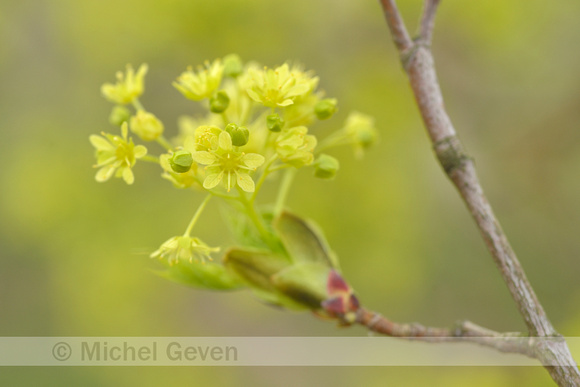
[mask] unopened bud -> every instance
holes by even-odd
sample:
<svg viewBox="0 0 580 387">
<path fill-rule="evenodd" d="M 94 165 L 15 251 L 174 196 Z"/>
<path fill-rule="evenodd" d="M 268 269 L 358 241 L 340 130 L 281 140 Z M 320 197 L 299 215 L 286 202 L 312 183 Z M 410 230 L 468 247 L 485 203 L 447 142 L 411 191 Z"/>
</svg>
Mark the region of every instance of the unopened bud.
<svg viewBox="0 0 580 387">
<path fill-rule="evenodd" d="M 324 120 L 330 118 L 337 110 L 337 99 L 325 99 L 318 102 L 314 107 L 314 111 L 316 115 L 319 120 Z"/>
<path fill-rule="evenodd" d="M 229 107 L 230 99 L 226 92 L 220 89 L 215 95 L 210 98 L 210 111 L 214 113 L 222 113 Z"/>
<path fill-rule="evenodd" d="M 116 105 L 112 110 L 109 116 L 109 122 L 113 125 L 117 126 L 121 126 L 122 124 L 130 119 L 131 115 L 130 111 L 126 108 L 125 107 L 120 105 Z"/>
<path fill-rule="evenodd" d="M 224 76 L 229 77 L 235 78 L 240 75 L 243 71 L 243 64 L 240 58 L 237 54 L 229 54 L 223 58 L 224 72 Z"/>
<path fill-rule="evenodd" d="M 277 114 L 272 114 L 267 116 L 266 121 L 267 126 L 268 130 L 272 131 L 273 132 L 280 132 L 282 129 L 284 125 L 285 121 Z"/>
<path fill-rule="evenodd" d="M 147 141 L 152 141 L 157 139 L 164 131 L 164 127 L 162 123 L 156 116 L 151 113 L 141 110 L 139 110 L 135 116 L 131 117 L 130 123 L 130 127 L 131 131 L 139 136 L 142 140 Z"/>
<path fill-rule="evenodd" d="M 331 156 L 322 153 L 314 163 L 315 172 L 314 173 L 315 177 L 323 179 L 330 179 L 334 178 L 339 168 L 339 163 L 337 159 Z"/>
<path fill-rule="evenodd" d="M 238 126 L 233 123 L 231 123 L 226 126 L 225 131 L 230 134 L 232 141 L 232 145 L 237 146 L 243 146 L 247 144 L 249 140 L 249 131 L 246 127 L 242 126 Z"/>
<path fill-rule="evenodd" d="M 169 160 L 172 170 L 178 173 L 184 173 L 189 171 L 193 163 L 192 153 L 184 150 L 180 150 L 175 152 Z"/>
</svg>

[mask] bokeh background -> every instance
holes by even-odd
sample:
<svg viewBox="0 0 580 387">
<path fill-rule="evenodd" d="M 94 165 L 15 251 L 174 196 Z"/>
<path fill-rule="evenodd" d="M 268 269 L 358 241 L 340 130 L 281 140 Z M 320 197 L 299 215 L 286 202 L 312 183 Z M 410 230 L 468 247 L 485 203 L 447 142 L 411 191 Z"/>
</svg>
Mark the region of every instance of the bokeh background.
<svg viewBox="0 0 580 387">
<path fill-rule="evenodd" d="M 283 312 L 263 306 L 246 292 L 214 293 L 189 289 L 153 276 L 147 254 L 167 238 L 182 231 L 201 196 L 173 189 L 154 165 L 138 164 L 133 187 L 117 179 L 101 185 L 94 181 L 93 150 L 88 141 L 89 134 L 112 130 L 107 120 L 111 105 L 100 96 L 99 87 L 127 64 L 150 64 L 142 103 L 164 121 L 169 135 L 175 132 L 177 117 L 194 109 L 170 84 L 186 67 L 233 52 L 270 66 L 297 59 L 321 76 L 321 87 L 339 100 L 340 111 L 330 124 L 339 125 L 352 108 L 374 116 L 383 140 L 359 162 L 348 148 L 333 153 L 341 158 L 342 169 L 334 182 L 315 180 L 308 172 L 300 175 L 288 201 L 293 211 L 318 221 L 340 258 L 344 273 L 364 304 L 397 321 L 418 321 L 427 325 L 448 326 L 458 319 L 468 319 L 501 332 L 526 329 L 462 202 L 436 163 L 377 1 L 165 0 L 1 0 L 0 15 L 0 336 L 365 336 L 361 327 L 342 329 L 306 314 Z M 557 329 L 565 336 L 580 336 L 580 238 L 580 50 L 580 1 L 564 0 L 552 5 L 540 0 L 520 1 L 493 0 L 472 2 L 443 0 L 437 19 L 433 48 L 447 108 L 469 152 L 474 155 L 483 185 L 539 297 Z M 2 385 L 256 385 L 324 385 L 543 386 L 551 383 L 542 367 L 512 368 L 178 368 L 3 368 Z M 211 203 L 198 233 L 212 245 L 227 240 L 216 201 Z M 400 0 L 409 27 L 414 31 L 422 0 Z"/>
</svg>

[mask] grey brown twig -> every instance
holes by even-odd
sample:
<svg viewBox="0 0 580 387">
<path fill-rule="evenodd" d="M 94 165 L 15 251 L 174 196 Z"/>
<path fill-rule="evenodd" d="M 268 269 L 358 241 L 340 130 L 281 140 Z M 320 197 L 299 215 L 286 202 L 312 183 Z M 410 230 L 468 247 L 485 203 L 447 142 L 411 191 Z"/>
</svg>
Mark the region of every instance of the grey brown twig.
<svg viewBox="0 0 580 387">
<path fill-rule="evenodd" d="M 526 325 L 530 337 L 553 337 L 554 340 L 530 340 L 524 347 L 517 345 L 513 347 L 505 346 L 501 340 L 485 340 L 485 336 L 498 338 L 504 335 L 468 323 L 460 330 L 450 330 L 439 328 L 429 328 L 419 325 L 397 324 L 364 309 L 358 311 L 357 322 L 376 332 L 392 336 L 419 337 L 470 337 L 470 340 L 502 351 L 522 353 L 535 358 L 544 364 L 554 381 L 560 386 L 580 386 L 580 373 L 566 343 L 552 325 L 527 278 L 521 265 L 498 221 L 481 187 L 472 158 L 468 156 L 445 109 L 430 47 L 434 25 L 435 16 L 440 0 L 425 0 L 417 37 L 412 40 L 394 0 L 379 0 L 393 40 L 400 55 L 403 67 L 408 77 L 418 107 L 436 156 L 444 171 L 460 193 L 478 228 Z"/>
</svg>

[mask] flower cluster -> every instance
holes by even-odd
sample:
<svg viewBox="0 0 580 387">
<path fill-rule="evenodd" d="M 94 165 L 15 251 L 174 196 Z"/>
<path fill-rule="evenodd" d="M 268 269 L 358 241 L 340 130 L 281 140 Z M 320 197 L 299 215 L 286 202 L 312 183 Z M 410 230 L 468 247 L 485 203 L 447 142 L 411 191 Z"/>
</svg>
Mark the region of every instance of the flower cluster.
<svg viewBox="0 0 580 387">
<path fill-rule="evenodd" d="M 105 83 L 101 89 L 103 96 L 114 104 L 108 121 L 120 129 L 121 135 L 105 133 L 91 136 L 90 141 L 96 150 L 97 181 L 104 182 L 113 176 L 120 177 L 128 184 L 134 183 L 133 168 L 138 160 L 159 164 L 162 177 L 178 188 L 205 192 L 206 198 L 195 213 L 184 234 L 170 238 L 150 255 L 166 264 L 166 277 L 191 285 L 214 289 L 249 287 L 269 302 L 289 307 L 305 307 L 332 315 L 347 313 L 347 308 L 331 309 L 327 306 L 337 295 L 326 289 L 327 279 L 338 276 L 338 265 L 318 234 L 302 220 L 284 211 L 284 202 L 296 170 L 309 168 L 316 178 L 333 179 L 339 170 L 339 160 L 323 152 L 338 146 L 351 145 L 358 157 L 378 139 L 372 118 L 360 113 L 351 113 L 343 125 L 335 125 L 336 129 L 323 139 L 314 127 L 316 122 L 331 119 L 338 111 L 338 102 L 319 89 L 319 78 L 299 65 L 287 63 L 271 68 L 252 63 L 244 64 L 237 55 L 232 54 L 197 67 L 188 67 L 172 84 L 187 99 L 198 102 L 198 115 L 179 117 L 174 138 L 164 138 L 165 126 L 152 112 L 146 110 L 139 98 L 143 95 L 147 65 L 141 65 L 136 72 L 128 65 L 125 73 L 118 72 L 116 83 Z M 211 197 L 226 199 L 237 212 L 231 219 L 232 229 L 240 246 L 227 251 L 223 262 L 212 262 L 211 254 L 219 251 L 219 247 L 212 247 L 190 234 Z M 261 188 L 266 181 L 281 182 L 273 211 L 262 211 L 255 203 Z M 145 142 L 156 142 L 161 150 L 158 155 L 151 155 L 143 145 L 135 145 L 129 131 Z M 283 179 L 267 179 L 275 174 L 284 174 Z"/>
</svg>

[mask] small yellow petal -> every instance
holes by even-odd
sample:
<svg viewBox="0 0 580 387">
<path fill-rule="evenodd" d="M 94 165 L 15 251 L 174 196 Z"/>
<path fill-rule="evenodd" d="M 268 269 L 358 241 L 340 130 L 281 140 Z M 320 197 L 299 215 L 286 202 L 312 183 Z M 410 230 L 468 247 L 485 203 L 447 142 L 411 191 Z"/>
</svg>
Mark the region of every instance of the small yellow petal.
<svg viewBox="0 0 580 387">
<path fill-rule="evenodd" d="M 123 169 L 122 176 L 124 181 L 128 184 L 130 185 L 133 184 L 134 180 L 134 175 L 131 169 L 132 168 L 126 167 L 124 168 Z"/>
<path fill-rule="evenodd" d="M 260 166 L 264 163 L 265 160 L 263 156 L 259 154 L 253 153 L 250 153 L 246 154 L 242 157 L 241 162 L 250 168 L 256 168 Z"/>
<path fill-rule="evenodd" d="M 92 145 L 98 150 L 105 150 L 103 151 L 110 150 L 114 150 L 115 148 L 113 145 L 104 138 L 100 136 L 96 135 L 90 135 L 89 139 Z"/>
<path fill-rule="evenodd" d="M 192 154 L 192 156 L 193 160 L 200 164 L 205 165 L 209 165 L 213 164 L 216 160 L 216 156 L 209 152 L 205 151 L 197 151 Z"/>
<path fill-rule="evenodd" d="M 211 189 L 218 185 L 222 179 L 223 177 L 223 172 L 212 174 L 211 174 L 206 177 L 202 186 L 206 189 Z"/>
<path fill-rule="evenodd" d="M 97 173 L 95 178 L 97 182 L 104 182 L 110 179 L 114 173 L 116 168 L 115 165 L 110 164 L 110 165 L 103 166 Z"/>
<path fill-rule="evenodd" d="M 145 146 L 141 145 L 139 145 L 135 147 L 133 151 L 134 153 L 134 157 L 138 159 L 141 158 L 147 154 L 147 150 Z"/>
<path fill-rule="evenodd" d="M 255 190 L 255 186 L 254 182 L 251 177 L 247 174 L 243 173 L 237 173 L 237 184 L 238 184 L 240 188 L 246 192 L 254 192 Z"/>
</svg>

